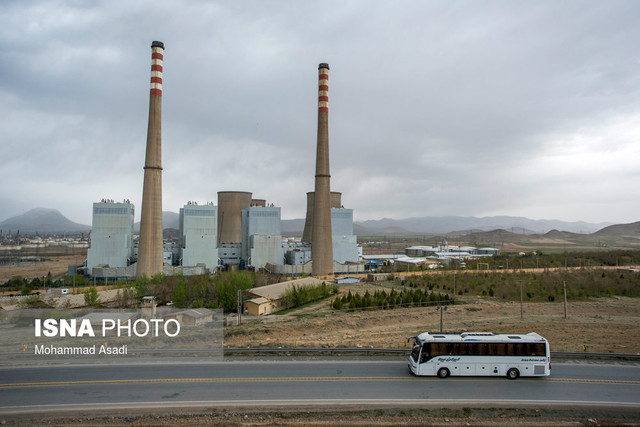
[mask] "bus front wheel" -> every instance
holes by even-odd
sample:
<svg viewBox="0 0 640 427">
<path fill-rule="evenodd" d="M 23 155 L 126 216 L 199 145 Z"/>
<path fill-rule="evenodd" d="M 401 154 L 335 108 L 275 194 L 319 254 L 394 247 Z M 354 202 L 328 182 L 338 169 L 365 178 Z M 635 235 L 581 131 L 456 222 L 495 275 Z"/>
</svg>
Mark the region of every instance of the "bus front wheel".
<svg viewBox="0 0 640 427">
<path fill-rule="evenodd" d="M 507 378 L 513 380 L 517 379 L 519 376 L 519 372 L 517 369 L 513 368 L 507 371 Z"/>
<path fill-rule="evenodd" d="M 447 378 L 450 374 L 449 370 L 445 368 L 440 368 L 437 373 L 438 377 L 441 378 Z"/>
</svg>

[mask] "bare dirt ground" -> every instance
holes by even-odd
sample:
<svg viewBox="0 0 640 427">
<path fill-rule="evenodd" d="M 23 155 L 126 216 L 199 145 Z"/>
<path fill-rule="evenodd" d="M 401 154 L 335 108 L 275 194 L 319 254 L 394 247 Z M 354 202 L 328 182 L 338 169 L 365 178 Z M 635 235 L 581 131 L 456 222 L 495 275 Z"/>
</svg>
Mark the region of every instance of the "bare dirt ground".
<svg viewBox="0 0 640 427">
<path fill-rule="evenodd" d="M 53 278 L 66 273 L 69 265 L 79 265 L 83 263 L 87 255 L 66 255 L 64 256 L 53 256 L 42 262 L 26 263 L 20 263 L 14 262 L 10 265 L 0 265 L 0 283 L 4 283 L 12 277 L 17 276 L 21 276 L 28 279 L 45 276 L 50 272 Z"/>
<path fill-rule="evenodd" d="M 519 303 L 477 297 L 464 299 L 464 304 L 449 306 L 443 314 L 443 330 L 448 331 L 488 331 L 498 333 L 519 333 L 536 332 L 548 339 L 553 351 L 581 352 L 586 344 L 588 352 L 640 353 L 640 299 L 618 297 L 569 302 L 567 319 L 563 318 L 563 303 L 525 303 L 522 320 Z M 287 346 L 300 347 L 350 347 L 403 348 L 407 338 L 423 331 L 438 331 L 440 327 L 440 312 L 434 307 L 397 308 L 389 310 L 362 310 L 353 312 L 332 310 L 329 299 L 309 305 L 284 315 L 274 315 L 256 318 L 243 318 L 243 324 L 226 328 L 224 340 L 227 347 Z M 363 294 L 367 288 L 371 293 L 376 285 L 363 283 L 341 290 L 346 293 L 349 289 Z"/>
<path fill-rule="evenodd" d="M 428 426 L 567 426 L 640 426 L 636 409 L 578 408 L 564 409 L 542 408 L 475 408 L 471 407 L 431 408 L 417 408 L 413 407 L 397 408 L 379 407 L 367 408 L 341 407 L 333 409 L 320 409 L 315 407 L 291 408 L 283 407 L 265 411 L 263 408 L 194 409 L 166 410 L 131 410 L 91 413 L 65 416 L 60 414 L 46 414 L 0 417 L 0 423 L 8 425 L 47 425 L 70 426 L 86 425 L 179 426 L 212 426 L 222 425 L 245 426 L 324 426 L 328 425 L 373 426 L 423 425 Z"/>
</svg>

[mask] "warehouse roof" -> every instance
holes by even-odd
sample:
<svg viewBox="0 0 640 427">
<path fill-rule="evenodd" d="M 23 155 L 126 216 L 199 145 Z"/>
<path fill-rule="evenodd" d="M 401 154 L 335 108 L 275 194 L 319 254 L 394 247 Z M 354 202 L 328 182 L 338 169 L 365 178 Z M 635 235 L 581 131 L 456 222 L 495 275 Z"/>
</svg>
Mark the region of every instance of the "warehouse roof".
<svg viewBox="0 0 640 427">
<path fill-rule="evenodd" d="M 275 300 L 279 299 L 283 296 L 287 289 L 293 286 L 305 287 L 316 286 L 321 284 L 324 281 L 322 280 L 309 277 L 300 279 L 282 282 L 271 285 L 249 289 L 248 292 L 259 297 L 267 298 L 271 300 Z"/>
</svg>

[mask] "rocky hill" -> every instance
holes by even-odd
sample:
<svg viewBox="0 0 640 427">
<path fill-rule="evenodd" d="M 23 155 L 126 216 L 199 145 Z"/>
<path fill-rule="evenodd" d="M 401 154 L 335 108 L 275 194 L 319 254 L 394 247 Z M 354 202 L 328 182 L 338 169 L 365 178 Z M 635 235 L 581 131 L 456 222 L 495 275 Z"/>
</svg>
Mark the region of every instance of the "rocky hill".
<svg viewBox="0 0 640 427">
<path fill-rule="evenodd" d="M 91 228 L 90 226 L 76 223 L 69 220 L 56 209 L 38 208 L 34 208 L 20 215 L 8 219 L 0 223 L 0 229 L 4 232 L 10 231 L 15 232 L 19 230 L 21 234 L 32 234 L 36 233 L 49 234 L 59 234 L 73 232 L 88 232 Z"/>
</svg>

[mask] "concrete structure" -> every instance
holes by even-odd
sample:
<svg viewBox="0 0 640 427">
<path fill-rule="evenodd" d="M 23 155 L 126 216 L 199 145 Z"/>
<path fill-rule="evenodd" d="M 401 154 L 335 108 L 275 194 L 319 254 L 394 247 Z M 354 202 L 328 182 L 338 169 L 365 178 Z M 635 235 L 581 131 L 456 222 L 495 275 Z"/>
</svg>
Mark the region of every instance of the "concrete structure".
<svg viewBox="0 0 640 427">
<path fill-rule="evenodd" d="M 263 315 L 287 308 L 281 300 L 287 290 L 294 286 L 301 287 L 312 287 L 321 285 L 324 281 L 314 278 L 304 278 L 250 289 L 246 291 L 252 298 L 244 302 L 244 307 L 243 311 L 245 314 L 258 315 Z"/>
<path fill-rule="evenodd" d="M 276 311 L 280 304 L 265 298 L 260 297 L 248 300 L 244 302 L 244 314 L 257 316 L 267 314 Z"/>
<path fill-rule="evenodd" d="M 182 266 L 194 266 L 198 264 L 204 264 L 208 270 L 213 271 L 217 268 L 218 264 L 217 231 L 218 224 L 217 217 L 217 207 L 212 204 L 200 205 L 191 202 L 181 208 L 179 214 L 180 244 L 180 256 Z"/>
<path fill-rule="evenodd" d="M 90 275 L 94 266 L 101 265 L 108 265 L 112 267 L 126 267 L 132 262 L 133 254 L 134 205 L 126 201 L 118 203 L 103 199 L 101 202 L 93 204 L 91 243 L 87 253 L 87 271 Z"/>
<path fill-rule="evenodd" d="M 265 269 L 273 274 L 277 274 L 289 276 L 297 276 L 307 274 L 311 274 L 312 270 L 313 262 L 308 262 L 300 265 L 276 264 L 268 263 L 265 267 Z M 361 263 L 343 263 L 333 262 L 333 271 L 337 274 L 345 273 L 346 274 L 357 274 L 365 272 L 365 264 Z"/>
<path fill-rule="evenodd" d="M 359 255 L 357 237 L 353 233 L 353 209 L 333 208 L 331 212 L 332 238 L 333 256 L 334 260 L 340 263 L 351 262 L 359 262 Z"/>
<path fill-rule="evenodd" d="M 333 256 L 331 222 L 330 181 L 329 143 L 328 126 L 328 79 L 329 65 L 322 62 L 319 66 L 318 108 L 317 152 L 316 159 L 315 187 L 312 235 L 312 271 L 315 276 L 329 275 L 333 274 Z"/>
<path fill-rule="evenodd" d="M 157 310 L 157 302 L 155 296 L 143 296 L 142 300 L 140 304 L 141 312 L 143 317 L 148 318 L 155 318 Z"/>
<path fill-rule="evenodd" d="M 242 210 L 250 207 L 252 199 L 252 193 L 239 191 L 220 191 L 218 195 L 218 248 L 224 243 L 242 243 Z"/>
<path fill-rule="evenodd" d="M 174 319 L 178 321 L 181 326 L 189 325 L 190 326 L 198 326 L 214 321 L 214 311 L 210 309 L 204 308 L 199 308 L 197 309 L 190 309 L 182 311 L 172 312 L 163 316 L 165 322 L 170 319 Z"/>
<path fill-rule="evenodd" d="M 109 267 L 105 265 L 97 265 L 93 267 L 92 274 L 92 279 L 99 281 L 105 281 L 112 282 L 118 280 L 133 280 L 136 276 L 136 264 L 133 264 L 127 267 Z M 202 275 L 206 273 L 206 268 L 204 264 L 199 264 L 195 266 L 173 266 L 165 264 L 163 267 L 163 274 L 167 276 L 178 274 L 180 274 L 186 277 L 198 275 Z"/>
<path fill-rule="evenodd" d="M 358 277 L 348 276 L 339 276 L 334 279 L 334 283 L 339 284 L 337 285 L 344 284 L 349 284 L 358 283 L 362 280 Z"/>
<path fill-rule="evenodd" d="M 138 277 L 145 275 L 150 277 L 163 272 L 163 238 L 162 215 L 162 177 L 161 154 L 161 113 L 163 58 L 164 44 L 155 40 L 152 44 L 151 84 L 148 127 L 141 214 L 140 239 L 138 255 L 137 272 Z"/>
<path fill-rule="evenodd" d="M 218 248 L 218 256 L 220 261 L 220 265 L 224 267 L 226 270 L 230 270 L 235 271 L 239 269 L 241 264 L 242 256 L 242 243 L 222 243 Z"/>
<path fill-rule="evenodd" d="M 250 205 L 250 206 L 254 206 L 265 207 L 266 205 L 266 200 L 264 199 L 252 199 Z"/>
<path fill-rule="evenodd" d="M 301 265 L 307 263 L 311 261 L 311 250 L 310 246 L 302 245 L 293 249 L 290 249 L 285 252 L 285 264 L 294 265 Z"/>
<path fill-rule="evenodd" d="M 281 209 L 278 207 L 261 205 L 256 206 L 250 206 L 242 211 L 242 247 L 244 264 L 248 267 L 252 267 L 257 269 L 262 268 L 268 263 L 282 264 L 284 256 L 282 244 L 281 225 Z"/>
<path fill-rule="evenodd" d="M 307 208 L 304 228 L 302 237 L 301 241 L 307 243 L 312 243 L 313 213 L 315 197 L 315 192 L 307 192 Z M 342 208 L 341 193 L 339 192 L 335 192 L 331 191 L 330 194 L 330 202 L 331 208 Z"/>
</svg>

